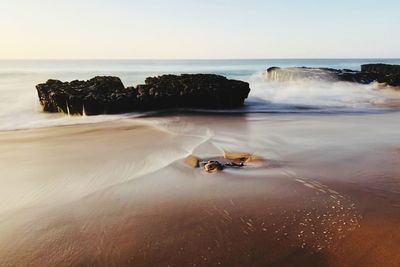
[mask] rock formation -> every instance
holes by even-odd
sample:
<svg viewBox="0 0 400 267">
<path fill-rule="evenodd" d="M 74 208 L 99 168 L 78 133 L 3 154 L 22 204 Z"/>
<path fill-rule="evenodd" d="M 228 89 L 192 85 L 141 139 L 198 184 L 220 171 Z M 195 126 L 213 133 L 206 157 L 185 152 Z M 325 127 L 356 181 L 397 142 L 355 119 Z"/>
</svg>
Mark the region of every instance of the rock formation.
<svg viewBox="0 0 400 267">
<path fill-rule="evenodd" d="M 81 81 L 63 82 L 56 80 L 49 80 L 45 83 L 39 84 L 36 87 L 41 105 L 46 112 L 61 112 L 71 114 L 83 114 L 90 115 L 122 113 L 145 110 L 152 110 L 170 108 L 195 108 L 228 109 L 242 106 L 250 91 L 249 84 L 242 81 L 230 80 L 222 76 L 210 74 L 185 74 L 180 76 L 174 75 L 166 75 L 155 77 L 147 78 L 144 84 L 133 87 L 127 87 L 126 89 L 120 79 L 116 77 L 96 77 L 87 81 Z"/>
<path fill-rule="evenodd" d="M 400 65 L 376 64 L 367 64 L 361 66 L 361 71 L 357 71 L 345 69 L 319 68 L 299 67 L 292 67 L 286 68 L 272 67 L 267 70 L 266 77 L 270 80 L 280 81 L 303 80 L 313 80 L 336 81 L 357 82 L 355 83 L 368 84 L 374 82 L 384 83 L 391 86 L 400 86 Z"/>
<path fill-rule="evenodd" d="M 378 64 L 366 64 L 361 66 L 361 72 L 364 73 L 374 74 L 377 75 L 377 81 L 383 83 L 385 83 L 391 86 L 400 86 L 400 65 Z"/>
</svg>

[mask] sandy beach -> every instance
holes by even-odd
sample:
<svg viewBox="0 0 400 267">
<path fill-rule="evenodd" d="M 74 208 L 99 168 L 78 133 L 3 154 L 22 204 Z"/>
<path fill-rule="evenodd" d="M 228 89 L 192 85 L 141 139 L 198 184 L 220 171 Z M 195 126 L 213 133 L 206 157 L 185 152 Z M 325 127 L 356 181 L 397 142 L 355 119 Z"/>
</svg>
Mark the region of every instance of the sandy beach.
<svg viewBox="0 0 400 267">
<path fill-rule="evenodd" d="M 304 1 L 152 0 L 148 1 L 0 0 L 0 267 L 349 267 L 400 267 L 400 38 L 398 34 L 400 1 L 391 0 L 371 1 Z"/>
<path fill-rule="evenodd" d="M 261 114 L 233 115 L 173 115 L 89 124 L 0 132 L 0 266 L 294 266 L 398 266 L 400 259 L 400 234 L 397 229 L 400 224 L 400 157 L 398 113 L 381 114 L 313 115 L 283 115 Z M 184 158 L 191 154 L 206 158 L 222 155 L 223 151 L 244 151 L 259 154 L 267 159 L 266 163 L 250 163 L 241 169 L 228 169 L 216 174 L 209 174 L 184 164 Z"/>
</svg>

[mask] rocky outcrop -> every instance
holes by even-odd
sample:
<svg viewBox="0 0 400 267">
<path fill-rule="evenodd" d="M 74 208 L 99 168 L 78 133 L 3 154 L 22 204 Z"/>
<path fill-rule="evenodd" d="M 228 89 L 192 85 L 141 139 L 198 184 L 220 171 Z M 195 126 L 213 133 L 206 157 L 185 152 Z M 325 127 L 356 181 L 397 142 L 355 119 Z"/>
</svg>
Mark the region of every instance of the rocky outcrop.
<svg viewBox="0 0 400 267">
<path fill-rule="evenodd" d="M 391 86 L 400 86 L 400 65 L 374 64 L 368 64 L 363 66 L 362 64 L 361 71 L 357 71 L 345 69 L 319 68 L 299 67 L 292 67 L 286 68 L 272 67 L 267 70 L 266 77 L 270 80 L 279 81 L 304 80 L 342 81 L 366 84 L 374 82 L 384 83 Z"/>
<path fill-rule="evenodd" d="M 229 80 L 222 76 L 210 74 L 185 74 L 180 76 L 172 75 L 165 75 L 157 77 L 147 78 L 144 85 L 139 85 L 136 87 L 138 99 L 141 107 L 145 109 L 153 109 L 179 107 L 212 108 L 210 109 L 231 108 L 242 106 L 250 91 L 249 84 L 243 81 Z"/>
<path fill-rule="evenodd" d="M 36 86 L 40 102 L 45 112 L 61 112 L 69 114 L 81 114 L 85 113 L 88 115 L 102 114 L 104 113 L 109 114 L 129 111 L 131 106 L 136 100 L 136 95 L 135 91 L 125 88 L 120 79 L 116 77 L 96 77 L 87 81 L 81 81 L 63 82 L 56 80 L 49 80 L 45 83 Z"/>
<path fill-rule="evenodd" d="M 400 86 L 400 65 L 378 64 L 366 64 L 361 66 L 361 72 L 364 73 L 372 74 L 377 75 L 377 81 L 383 83 L 385 83 L 391 86 Z"/>
<path fill-rule="evenodd" d="M 365 65 L 361 65 L 361 72 L 370 73 L 374 73 L 382 75 L 400 75 L 400 65 L 380 64 L 363 64 Z"/>
<path fill-rule="evenodd" d="M 49 80 L 45 83 L 39 84 L 36 87 L 41 105 L 46 112 L 61 112 L 71 114 L 83 114 L 90 115 L 123 113 L 144 110 L 150 110 L 170 108 L 179 108 L 183 107 L 194 108 L 227 109 L 242 106 L 250 91 L 249 84 L 245 82 L 234 80 L 230 80 L 222 76 L 210 74 L 185 74 L 180 76 L 174 75 L 166 75 L 155 77 L 147 78 L 144 84 L 133 87 L 129 87 L 125 88 L 120 79 L 116 77 L 96 77 L 87 81 L 81 81 L 63 82 L 56 80 Z"/>
</svg>

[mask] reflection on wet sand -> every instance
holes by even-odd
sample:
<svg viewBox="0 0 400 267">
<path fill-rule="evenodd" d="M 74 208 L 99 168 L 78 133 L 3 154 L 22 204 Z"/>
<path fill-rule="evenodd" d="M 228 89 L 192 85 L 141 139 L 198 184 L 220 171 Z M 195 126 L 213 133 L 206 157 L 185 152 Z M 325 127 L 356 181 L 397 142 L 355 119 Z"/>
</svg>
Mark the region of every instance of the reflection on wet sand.
<svg viewBox="0 0 400 267">
<path fill-rule="evenodd" d="M 217 116 L 212 118 L 201 116 L 180 116 L 139 121 L 128 121 L 1 133 L 1 204 L 0 223 L 0 260 L 2 266 L 273 266 L 396 266 L 400 262 L 398 226 L 400 222 L 399 201 L 400 184 L 397 151 L 398 137 L 397 114 L 380 115 L 324 116 Z M 248 164 L 241 168 L 229 168 L 217 173 L 208 173 L 188 167 L 184 162 L 187 155 L 194 154 L 205 158 L 220 157 L 224 151 L 250 151 L 276 164 Z"/>
</svg>

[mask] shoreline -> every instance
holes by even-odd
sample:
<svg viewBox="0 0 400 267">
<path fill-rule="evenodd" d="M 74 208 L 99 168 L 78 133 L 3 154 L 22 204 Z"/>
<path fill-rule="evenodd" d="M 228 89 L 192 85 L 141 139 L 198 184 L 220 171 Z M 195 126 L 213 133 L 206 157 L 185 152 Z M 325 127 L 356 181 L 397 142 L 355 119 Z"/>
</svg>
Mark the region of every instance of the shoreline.
<svg viewBox="0 0 400 267">
<path fill-rule="evenodd" d="M 253 265 L 290 266 L 294 264 L 313 266 L 348 266 L 352 265 L 375 266 L 395 266 L 400 260 L 398 224 L 400 226 L 400 181 L 398 125 L 399 113 L 321 116 L 317 115 L 291 115 L 247 114 L 243 116 L 166 116 L 135 120 L 125 120 L 0 133 L 1 200 L 0 215 L 0 264 L 7 266 L 21 265 L 42 266 L 83 266 L 126 265 L 146 266 L 219 265 L 226 266 Z M 204 157 L 221 155 L 223 149 L 256 153 L 281 164 L 276 167 L 247 166 L 239 170 L 229 170 L 216 174 L 206 174 L 199 169 L 190 169 L 182 161 L 189 153 Z"/>
</svg>

